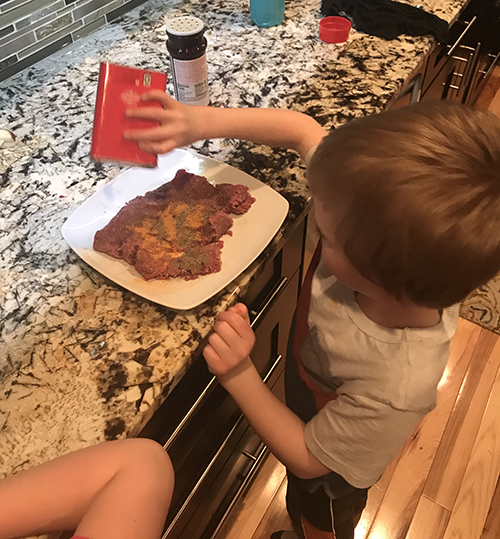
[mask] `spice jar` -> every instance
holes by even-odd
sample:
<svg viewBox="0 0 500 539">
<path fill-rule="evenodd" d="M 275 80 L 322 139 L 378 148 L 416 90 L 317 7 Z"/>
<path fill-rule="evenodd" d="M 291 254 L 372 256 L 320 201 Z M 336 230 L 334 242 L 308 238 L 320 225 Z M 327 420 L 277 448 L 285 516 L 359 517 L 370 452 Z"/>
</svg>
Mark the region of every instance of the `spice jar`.
<svg viewBox="0 0 500 539">
<path fill-rule="evenodd" d="M 167 37 L 167 47 L 170 57 L 175 96 L 179 102 L 194 105 L 209 105 L 206 53 L 207 41 L 204 35 L 204 23 L 199 18 L 191 16 L 183 16 L 168 20 L 166 25 Z"/>
</svg>

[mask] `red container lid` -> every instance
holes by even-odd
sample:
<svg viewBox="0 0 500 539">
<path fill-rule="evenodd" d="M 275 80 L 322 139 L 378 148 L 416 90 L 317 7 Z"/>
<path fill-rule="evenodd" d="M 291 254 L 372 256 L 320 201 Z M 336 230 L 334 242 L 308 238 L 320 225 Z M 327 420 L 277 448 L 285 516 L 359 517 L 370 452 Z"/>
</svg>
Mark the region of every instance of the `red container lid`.
<svg viewBox="0 0 500 539">
<path fill-rule="evenodd" d="M 341 43 L 347 41 L 351 27 L 351 22 L 347 19 L 343 17 L 333 16 L 328 16 L 321 19 L 319 27 L 319 38 L 323 41 L 329 43 Z"/>
</svg>

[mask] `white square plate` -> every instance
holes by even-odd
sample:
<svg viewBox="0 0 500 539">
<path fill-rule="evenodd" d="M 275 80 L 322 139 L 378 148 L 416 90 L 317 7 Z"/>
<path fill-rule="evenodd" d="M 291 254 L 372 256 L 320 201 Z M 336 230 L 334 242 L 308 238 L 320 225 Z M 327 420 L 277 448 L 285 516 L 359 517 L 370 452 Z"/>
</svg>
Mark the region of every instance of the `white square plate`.
<svg viewBox="0 0 500 539">
<path fill-rule="evenodd" d="M 179 149 L 159 157 L 158 167 L 153 169 L 134 167 L 124 171 L 86 200 L 67 220 L 62 228 L 62 234 L 72 249 L 89 265 L 121 286 L 149 300 L 174 309 L 185 310 L 198 306 L 225 287 L 254 261 L 277 233 L 288 212 L 288 202 L 276 191 L 249 175 L 231 166 L 188 150 Z M 185 169 L 189 172 L 204 176 L 212 183 L 242 184 L 248 186 L 252 196 L 256 199 L 247 213 L 233 218 L 232 236 L 223 235 L 224 246 L 222 250 L 222 268 L 220 272 L 202 276 L 190 281 L 178 278 L 167 280 L 145 280 L 129 263 L 93 250 L 93 241 L 96 231 L 104 227 L 128 201 L 171 180 L 179 169 Z"/>
</svg>

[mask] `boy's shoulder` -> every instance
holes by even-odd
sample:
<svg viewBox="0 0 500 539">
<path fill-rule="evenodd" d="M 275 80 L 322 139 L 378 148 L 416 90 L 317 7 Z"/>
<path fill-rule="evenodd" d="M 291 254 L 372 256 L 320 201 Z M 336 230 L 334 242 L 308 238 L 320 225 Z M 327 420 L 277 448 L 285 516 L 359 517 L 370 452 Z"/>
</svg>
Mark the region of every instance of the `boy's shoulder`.
<svg viewBox="0 0 500 539">
<path fill-rule="evenodd" d="M 458 305 L 444 310 L 439 324 L 430 328 L 402 329 L 385 328 L 368 319 L 358 306 L 353 291 L 345 287 L 333 277 L 313 291 L 308 319 L 311 334 L 304 344 L 302 355 L 304 363 L 310 371 L 317 374 L 325 387 L 338 387 L 341 392 L 360 395 L 402 410 L 430 410 L 435 404 L 436 388 L 448 360 L 450 341 L 455 331 L 458 318 Z"/>
</svg>

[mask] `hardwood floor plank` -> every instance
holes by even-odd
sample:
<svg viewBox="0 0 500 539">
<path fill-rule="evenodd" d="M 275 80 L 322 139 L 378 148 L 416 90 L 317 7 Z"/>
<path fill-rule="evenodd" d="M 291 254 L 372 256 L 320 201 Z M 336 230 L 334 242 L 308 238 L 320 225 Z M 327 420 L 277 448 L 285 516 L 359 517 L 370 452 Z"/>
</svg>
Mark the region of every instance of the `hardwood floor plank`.
<svg viewBox="0 0 500 539">
<path fill-rule="evenodd" d="M 450 511 L 433 502 L 424 496 L 421 496 L 407 535 L 405 539 L 441 539 L 445 533 L 448 522 L 450 518 Z"/>
<path fill-rule="evenodd" d="M 216 536 L 216 539 L 232 539 L 237 537 L 246 538 L 252 537 L 259 525 L 266 511 L 279 490 L 286 477 L 285 467 L 271 454 L 269 454 L 262 466 L 257 476 L 246 494 L 240 499 L 231 512 L 226 521 Z"/>
<path fill-rule="evenodd" d="M 405 537 L 414 514 L 427 477 L 464 378 L 465 374 L 468 371 L 482 328 L 460 318 L 457 333 L 453 339 L 448 364 L 439 387 L 438 406 L 422 420 L 403 449 L 372 524 L 366 536 L 368 539 L 393 538 Z"/>
<path fill-rule="evenodd" d="M 498 411 L 500 407 L 500 371 L 497 371 L 493 387 L 468 464 L 443 539 L 479 539 L 483 530 L 500 471 L 500 415 Z"/>
<path fill-rule="evenodd" d="M 252 539 L 268 539 L 273 532 L 284 530 L 292 530 L 293 528 L 291 521 L 286 510 L 285 499 L 287 481 L 285 479 L 274 497 L 265 514 L 259 526 L 251 538 Z M 233 539 L 245 539 L 249 536 L 235 535 Z"/>
<path fill-rule="evenodd" d="M 493 97 L 488 106 L 489 111 L 497 115 L 500 119 L 500 89 L 498 89 L 495 96 Z M 492 77 L 496 77 L 493 80 L 493 84 L 498 84 L 500 80 L 500 66 L 497 66 L 494 71 Z"/>
<path fill-rule="evenodd" d="M 433 501 L 450 510 L 453 508 L 472 450 L 480 425 L 481 420 L 500 364 L 500 337 L 486 330 L 482 330 L 474 352 L 475 359 L 467 373 L 460 391 L 460 395 L 451 413 L 450 418 L 430 471 L 428 479 L 424 489 L 424 495 Z"/>
<path fill-rule="evenodd" d="M 367 504 L 355 531 L 355 539 L 365 539 L 368 535 L 370 529 L 373 524 L 375 518 L 397 466 L 399 458 L 399 455 L 388 467 L 385 471 L 381 479 L 369 490 Z"/>
<path fill-rule="evenodd" d="M 476 106 L 489 109 L 493 101 L 499 92 L 500 88 L 500 66 L 497 66 L 494 70 L 489 79 L 486 83 L 481 93 L 475 103 Z"/>
</svg>

